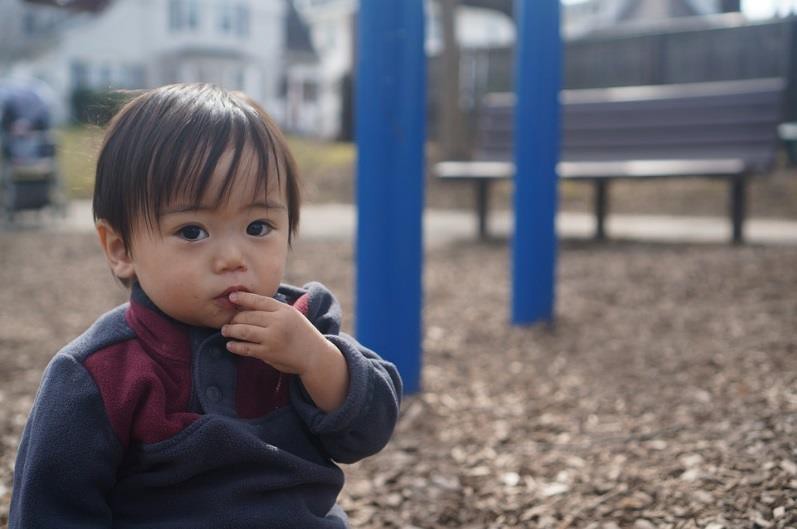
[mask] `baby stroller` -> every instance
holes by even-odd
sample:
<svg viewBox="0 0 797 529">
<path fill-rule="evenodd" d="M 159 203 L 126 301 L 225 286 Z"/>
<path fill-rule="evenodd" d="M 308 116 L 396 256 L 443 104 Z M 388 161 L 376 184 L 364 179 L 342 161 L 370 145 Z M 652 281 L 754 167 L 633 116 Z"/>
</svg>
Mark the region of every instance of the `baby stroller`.
<svg viewBox="0 0 797 529">
<path fill-rule="evenodd" d="M 60 181 L 55 156 L 55 144 L 50 131 L 32 131 L 22 133 L 4 134 L 2 140 L 3 148 L 2 173 L 0 177 L 2 193 L 2 206 L 7 220 L 13 221 L 16 212 L 24 210 L 39 210 L 48 206 L 53 206 L 60 210 L 62 205 L 58 196 L 60 189 Z"/>
<path fill-rule="evenodd" d="M 30 115 L 34 106 L 29 93 L 25 97 L 7 98 L 3 108 L 2 128 L 0 134 L 0 141 L 2 156 L 0 163 L 0 206 L 7 221 L 13 221 L 16 213 L 25 210 L 39 210 L 52 205 L 59 212 L 63 211 L 63 202 L 61 198 L 61 185 L 56 160 L 56 145 L 52 132 L 49 128 L 49 114 L 41 109 L 34 115 Z"/>
</svg>

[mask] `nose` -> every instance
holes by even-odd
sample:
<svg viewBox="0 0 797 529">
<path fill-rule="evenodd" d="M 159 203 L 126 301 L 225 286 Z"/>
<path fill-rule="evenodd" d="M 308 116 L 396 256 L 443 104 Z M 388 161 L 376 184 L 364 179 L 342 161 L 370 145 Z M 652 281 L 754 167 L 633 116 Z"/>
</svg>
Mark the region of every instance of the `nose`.
<svg viewBox="0 0 797 529">
<path fill-rule="evenodd" d="M 224 273 L 244 271 L 247 269 L 245 259 L 245 255 L 240 245 L 232 240 L 228 240 L 219 244 L 213 259 L 213 269 L 215 273 Z"/>
</svg>

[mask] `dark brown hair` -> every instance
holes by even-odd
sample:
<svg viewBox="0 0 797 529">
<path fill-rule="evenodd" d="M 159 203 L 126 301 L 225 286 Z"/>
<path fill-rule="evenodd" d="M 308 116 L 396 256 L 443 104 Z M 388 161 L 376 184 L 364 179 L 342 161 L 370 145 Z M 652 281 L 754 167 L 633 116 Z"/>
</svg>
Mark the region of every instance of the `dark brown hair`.
<svg viewBox="0 0 797 529">
<path fill-rule="evenodd" d="M 299 219 L 300 191 L 296 166 L 285 139 L 276 124 L 256 102 L 240 92 L 230 92 L 210 84 L 175 84 L 147 91 L 128 102 L 112 120 L 98 158 L 93 203 L 94 219 L 104 219 L 119 234 L 129 252 L 133 227 L 139 219 L 144 219 L 148 228 L 157 225 L 161 209 L 178 197 L 186 197 L 196 203 L 201 201 L 220 158 L 229 149 L 234 155 L 216 200 L 220 202 L 228 196 L 237 176 L 243 152 L 248 147 L 256 154 L 259 179 L 258 188 L 266 192 L 270 178 L 276 177 L 279 186 L 286 186 L 290 242 L 297 231 Z"/>
</svg>

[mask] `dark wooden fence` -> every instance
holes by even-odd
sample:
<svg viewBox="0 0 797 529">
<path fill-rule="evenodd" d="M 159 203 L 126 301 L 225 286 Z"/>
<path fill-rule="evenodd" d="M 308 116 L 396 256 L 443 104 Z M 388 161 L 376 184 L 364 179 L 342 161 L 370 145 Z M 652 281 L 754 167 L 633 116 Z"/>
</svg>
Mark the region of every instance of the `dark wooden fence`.
<svg viewBox="0 0 797 529">
<path fill-rule="evenodd" d="M 567 88 L 577 88 L 731 80 L 782 76 L 787 75 L 791 45 L 790 34 L 794 19 L 790 18 L 758 23 L 744 23 L 738 15 L 724 15 L 703 19 L 672 19 L 668 24 L 649 30 L 618 29 L 614 31 L 566 42 L 564 78 Z"/>
<path fill-rule="evenodd" d="M 746 22 L 738 13 L 698 18 L 672 19 L 654 26 L 621 26 L 585 37 L 569 40 L 565 43 L 564 86 L 568 88 L 583 88 L 730 80 L 769 77 L 786 77 L 789 81 L 785 118 L 797 121 L 797 51 L 797 16 L 761 22 Z M 482 95 L 489 92 L 511 90 L 513 82 L 513 50 L 509 48 L 462 50 L 461 76 L 462 82 L 460 101 L 469 115 L 474 112 Z M 431 95 L 435 93 L 437 67 L 433 58 L 430 68 Z M 430 102 L 432 115 L 435 111 L 434 102 Z"/>
</svg>

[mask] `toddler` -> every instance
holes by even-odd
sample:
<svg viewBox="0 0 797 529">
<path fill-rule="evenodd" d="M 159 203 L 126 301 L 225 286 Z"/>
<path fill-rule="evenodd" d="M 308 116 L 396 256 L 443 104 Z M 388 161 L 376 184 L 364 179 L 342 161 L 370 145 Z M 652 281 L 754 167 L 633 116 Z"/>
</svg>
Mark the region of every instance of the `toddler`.
<svg viewBox="0 0 797 529">
<path fill-rule="evenodd" d="M 209 85 L 171 85 L 144 93 L 127 104 L 111 122 L 98 161 L 93 206 L 99 239 L 112 273 L 130 288 L 130 302 L 107 313 L 53 358 L 45 373 L 21 441 L 16 464 L 10 518 L 10 529 L 131 528 L 151 529 L 346 528 L 346 516 L 335 501 L 345 478 L 335 462 L 351 463 L 379 451 L 389 440 L 398 416 L 401 384 L 396 368 L 340 330 L 340 307 L 328 290 L 318 282 L 299 287 L 282 284 L 288 251 L 299 221 L 300 196 L 295 165 L 284 138 L 263 109 L 246 96 Z"/>
</svg>

